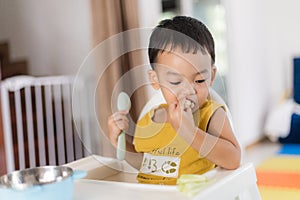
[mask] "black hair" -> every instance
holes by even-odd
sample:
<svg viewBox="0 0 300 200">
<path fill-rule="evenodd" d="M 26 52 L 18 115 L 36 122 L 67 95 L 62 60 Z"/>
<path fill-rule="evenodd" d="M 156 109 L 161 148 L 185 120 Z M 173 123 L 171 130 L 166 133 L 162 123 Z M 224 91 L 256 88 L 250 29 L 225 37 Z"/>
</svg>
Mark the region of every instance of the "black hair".
<svg viewBox="0 0 300 200">
<path fill-rule="evenodd" d="M 204 54 L 206 54 L 205 48 L 210 55 L 212 60 L 213 65 L 215 61 L 215 50 L 213 37 L 207 27 L 203 23 L 196 19 L 191 17 L 183 16 L 176 16 L 171 19 L 162 20 L 154 29 L 151 35 L 149 44 L 148 49 L 148 54 L 150 63 L 152 68 L 154 68 L 153 63 L 155 63 L 158 53 L 162 53 L 167 47 L 171 45 L 171 50 L 177 47 L 180 47 L 184 53 L 191 53 L 189 52 L 197 53 L 199 49 Z"/>
</svg>

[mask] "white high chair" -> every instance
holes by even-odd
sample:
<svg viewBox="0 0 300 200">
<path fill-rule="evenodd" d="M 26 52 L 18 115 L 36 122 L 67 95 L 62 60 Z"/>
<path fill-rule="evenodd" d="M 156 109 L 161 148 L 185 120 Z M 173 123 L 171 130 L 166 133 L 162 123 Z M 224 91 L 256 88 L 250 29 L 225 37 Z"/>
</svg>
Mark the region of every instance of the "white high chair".
<svg viewBox="0 0 300 200">
<path fill-rule="evenodd" d="M 141 184 L 137 183 L 136 178 L 138 170 L 134 169 L 125 161 L 120 161 L 116 159 L 93 155 L 89 157 L 68 164 L 66 165 L 74 169 L 86 170 L 88 175 L 85 179 L 75 182 L 75 193 L 74 195 L 76 200 L 85 199 L 95 199 L 99 197 L 113 200 L 122 198 L 123 200 L 128 199 L 136 199 L 151 200 L 155 199 L 174 200 L 253 200 L 259 200 L 261 199 L 256 182 L 257 181 L 256 176 L 255 169 L 252 163 L 242 164 L 237 170 L 226 170 L 218 167 L 204 174 L 209 179 L 208 183 L 203 186 L 201 191 L 195 197 L 189 197 L 179 192 L 176 186 L 172 186 L 145 184 Z M 160 92 L 157 92 L 144 107 L 140 115 L 140 118 L 155 106 L 165 102 L 164 98 Z M 227 106 L 226 105 L 220 96 L 213 90 L 211 90 L 211 98 Z M 229 119 L 231 123 L 231 117 L 229 111 L 226 107 Z"/>
</svg>

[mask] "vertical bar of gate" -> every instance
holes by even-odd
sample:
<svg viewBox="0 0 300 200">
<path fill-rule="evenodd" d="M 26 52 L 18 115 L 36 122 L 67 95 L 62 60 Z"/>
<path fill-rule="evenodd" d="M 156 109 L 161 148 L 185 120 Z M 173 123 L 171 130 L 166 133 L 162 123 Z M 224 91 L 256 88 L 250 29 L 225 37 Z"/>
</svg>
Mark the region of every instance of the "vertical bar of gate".
<svg viewBox="0 0 300 200">
<path fill-rule="evenodd" d="M 15 99 L 16 121 L 17 123 L 17 138 L 18 144 L 19 162 L 19 168 L 20 170 L 25 169 L 25 155 L 24 142 L 23 123 L 22 116 L 21 99 L 20 94 L 20 90 L 16 90 L 14 93 Z"/>
<path fill-rule="evenodd" d="M 73 100 L 75 97 L 77 100 L 78 105 L 72 105 L 73 116 L 74 126 L 74 136 L 75 154 L 75 158 L 76 160 L 82 158 L 83 156 L 82 141 L 82 129 L 81 125 L 82 123 L 80 115 L 81 115 L 80 112 L 81 112 L 80 109 L 80 96 L 72 96 Z"/>
<path fill-rule="evenodd" d="M 55 140 L 54 133 L 54 129 L 52 103 L 52 96 L 51 85 L 45 85 L 45 95 L 46 111 L 47 121 L 46 119 L 47 131 L 48 150 L 49 162 L 49 164 L 52 165 L 56 165 L 55 145 L 54 138 Z"/>
<path fill-rule="evenodd" d="M 65 148 L 63 124 L 62 104 L 61 91 L 61 84 L 55 84 L 54 86 L 53 84 L 54 101 L 55 111 L 55 115 L 56 133 L 56 139 L 58 155 L 58 164 L 60 165 L 65 164 L 66 161 L 65 156 Z"/>
<path fill-rule="evenodd" d="M 92 151 L 92 147 L 90 133 L 91 135 L 90 129 L 89 122 L 90 124 L 89 118 L 89 114 L 90 110 L 88 102 L 88 97 L 87 90 L 82 90 L 82 95 L 79 97 L 81 98 L 80 105 L 80 116 L 81 116 L 80 120 L 82 121 L 81 125 L 82 129 L 81 128 L 82 132 L 81 134 L 83 145 L 84 143 L 84 156 L 86 156 L 90 155 Z"/>
<path fill-rule="evenodd" d="M 7 165 L 6 163 L 7 171 L 9 173 L 15 170 L 14 154 L 13 147 L 12 133 L 11 120 L 11 116 L 9 98 L 9 91 L 4 82 L 2 82 L 1 85 L 1 98 L 2 102 L 3 122 L 4 131 L 5 151 L 6 159 Z"/>
<path fill-rule="evenodd" d="M 35 147 L 34 133 L 33 126 L 32 107 L 31 87 L 32 86 L 27 86 L 26 88 L 25 86 L 25 97 L 26 113 L 27 131 L 28 145 L 29 151 L 29 155 L 30 167 L 36 167 Z"/>
<path fill-rule="evenodd" d="M 42 166 L 46 165 L 46 160 L 45 145 L 44 122 L 42 98 L 41 85 L 39 84 L 40 85 L 35 85 L 35 92 L 36 110 L 36 114 L 37 130 L 38 140 L 39 158 L 39 162 L 40 166 Z"/>
<path fill-rule="evenodd" d="M 70 162 L 74 160 L 74 153 L 75 155 L 73 141 L 72 120 L 71 107 L 71 102 L 70 85 L 68 84 L 63 84 L 62 87 L 63 98 L 63 102 L 64 116 L 65 133 L 67 156 L 67 162 Z"/>
</svg>

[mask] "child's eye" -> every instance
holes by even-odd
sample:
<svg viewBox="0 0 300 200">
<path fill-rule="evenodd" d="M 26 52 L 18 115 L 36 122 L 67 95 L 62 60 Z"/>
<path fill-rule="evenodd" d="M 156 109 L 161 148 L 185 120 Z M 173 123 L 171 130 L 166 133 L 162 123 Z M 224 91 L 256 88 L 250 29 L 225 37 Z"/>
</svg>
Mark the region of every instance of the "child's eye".
<svg viewBox="0 0 300 200">
<path fill-rule="evenodd" d="M 205 79 L 201 80 L 196 80 L 195 83 L 199 83 L 197 84 L 205 82 Z"/>
<path fill-rule="evenodd" d="M 182 82 L 179 81 L 177 82 L 170 82 L 170 84 L 174 85 L 178 85 Z"/>
</svg>

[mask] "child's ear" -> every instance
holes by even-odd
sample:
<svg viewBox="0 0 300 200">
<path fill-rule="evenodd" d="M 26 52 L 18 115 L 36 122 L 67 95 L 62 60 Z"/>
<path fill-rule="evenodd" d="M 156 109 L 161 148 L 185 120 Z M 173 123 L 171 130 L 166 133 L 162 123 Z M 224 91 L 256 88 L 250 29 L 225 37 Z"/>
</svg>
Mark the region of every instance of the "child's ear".
<svg viewBox="0 0 300 200">
<path fill-rule="evenodd" d="M 211 74 L 211 78 L 210 85 L 211 87 L 213 83 L 217 72 L 217 69 L 215 65 L 213 65 L 212 67 Z"/>
<path fill-rule="evenodd" d="M 148 77 L 153 88 L 156 90 L 160 89 L 160 87 L 157 75 L 155 71 L 153 70 L 149 70 L 148 73 Z"/>
</svg>

